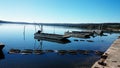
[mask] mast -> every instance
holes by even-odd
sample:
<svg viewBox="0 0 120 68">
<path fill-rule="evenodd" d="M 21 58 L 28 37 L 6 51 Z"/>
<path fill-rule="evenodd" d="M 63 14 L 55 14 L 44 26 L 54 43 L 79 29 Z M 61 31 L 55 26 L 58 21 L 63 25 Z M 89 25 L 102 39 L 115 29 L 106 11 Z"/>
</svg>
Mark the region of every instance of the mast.
<svg viewBox="0 0 120 68">
<path fill-rule="evenodd" d="M 24 25 L 23 34 L 23 38 L 25 41 L 25 27 Z"/>
</svg>

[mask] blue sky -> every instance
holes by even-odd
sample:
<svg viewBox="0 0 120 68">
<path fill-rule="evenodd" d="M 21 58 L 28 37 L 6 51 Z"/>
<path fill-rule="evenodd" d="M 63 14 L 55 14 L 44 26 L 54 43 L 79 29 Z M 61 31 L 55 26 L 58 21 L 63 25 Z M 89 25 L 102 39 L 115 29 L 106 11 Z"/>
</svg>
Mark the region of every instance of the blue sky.
<svg viewBox="0 0 120 68">
<path fill-rule="evenodd" d="M 38 22 L 45 23 L 43 22 L 52 23 L 70 23 L 89 23 L 108 22 L 120 22 L 120 0 L 0 0 L 0 20 L 15 21 L 32 22 Z"/>
</svg>

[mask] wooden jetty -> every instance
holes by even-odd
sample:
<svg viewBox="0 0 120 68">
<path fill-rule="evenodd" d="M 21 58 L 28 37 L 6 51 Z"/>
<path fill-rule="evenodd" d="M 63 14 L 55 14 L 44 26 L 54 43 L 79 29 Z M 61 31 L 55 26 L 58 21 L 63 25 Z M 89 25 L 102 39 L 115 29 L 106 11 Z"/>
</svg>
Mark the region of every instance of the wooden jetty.
<svg viewBox="0 0 120 68">
<path fill-rule="evenodd" d="M 64 35 L 54 34 L 46 33 L 42 33 L 39 31 L 35 33 L 34 36 L 40 38 L 52 39 L 57 40 L 61 40 L 71 37 L 68 35 Z"/>
<path fill-rule="evenodd" d="M 3 49 L 5 45 L 1 43 L 0 44 L 0 50 L 2 50 Z"/>
<path fill-rule="evenodd" d="M 120 57 L 119 59 L 120 55 L 120 52 L 119 54 L 120 50 L 120 38 L 116 39 L 118 40 L 115 40 L 111 46 L 112 47 L 109 47 L 107 51 L 102 55 L 104 56 L 101 56 L 100 60 L 99 60 L 96 62 L 95 63 L 91 68 L 120 68 Z"/>
</svg>

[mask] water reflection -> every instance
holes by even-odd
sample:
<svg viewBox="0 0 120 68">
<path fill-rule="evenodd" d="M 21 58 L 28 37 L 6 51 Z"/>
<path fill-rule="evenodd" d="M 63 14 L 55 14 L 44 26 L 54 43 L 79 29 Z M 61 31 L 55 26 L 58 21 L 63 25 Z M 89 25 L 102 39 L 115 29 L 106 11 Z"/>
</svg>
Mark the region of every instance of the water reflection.
<svg viewBox="0 0 120 68">
<path fill-rule="evenodd" d="M 36 39 L 41 42 L 41 40 L 52 42 L 63 44 L 66 44 L 72 42 L 68 39 L 58 40 L 46 38 L 44 38 L 36 37 L 35 35 L 34 39 Z"/>
<path fill-rule="evenodd" d="M 25 41 L 25 30 L 26 26 L 24 24 L 23 34 L 23 38 Z"/>
<path fill-rule="evenodd" d="M 51 53 L 56 53 L 60 55 L 64 55 L 68 54 L 71 55 L 75 55 L 79 54 L 88 55 L 93 54 L 101 56 L 104 52 L 96 50 L 79 50 L 81 49 L 77 50 L 49 50 L 35 49 L 36 50 L 28 49 L 21 50 L 19 49 L 10 49 L 8 53 L 9 54 L 26 54 L 24 55 L 33 54 L 39 54 L 39 55 Z"/>
<path fill-rule="evenodd" d="M 2 50 L 0 50 L 0 60 L 2 59 L 6 59 L 5 58 L 4 54 Z"/>
<path fill-rule="evenodd" d="M 34 37 L 34 33 L 38 30 L 40 30 L 40 27 L 36 27 L 39 25 L 29 25 L 3 24 L 5 25 L 0 25 L 0 31 L 1 33 L 0 38 L 0 42 L 6 44 L 6 47 L 4 47 L 3 52 L 0 52 L 0 59 L 4 59 L 0 64 L 1 67 L 0 68 L 36 68 L 75 68 L 74 66 L 81 68 L 82 64 L 83 66 L 84 64 L 85 68 L 90 68 L 90 67 L 95 61 L 99 59 L 100 55 L 107 50 L 107 49 L 117 37 L 119 34 L 114 33 L 110 34 L 106 33 L 105 32 L 103 36 L 96 35 L 96 37 L 84 38 L 79 38 L 71 37 L 66 40 L 62 41 L 55 40 L 51 39 L 41 38 L 36 38 Z M 57 34 L 64 35 L 64 31 L 65 33 L 68 29 L 70 32 L 75 31 L 82 31 L 86 29 L 64 27 L 60 27 L 54 26 L 56 27 L 50 26 L 44 26 L 44 33 Z M 15 54 L 9 54 L 7 53 L 11 51 L 11 53 L 15 53 L 13 52 L 16 51 Z M 27 55 L 23 55 L 21 54 L 25 54 L 25 52 L 30 53 Z M 10 62 L 8 61 L 13 60 Z M 16 50 L 13 49 L 15 48 Z M 12 48 L 13 50 L 11 50 Z M 86 66 L 87 65 L 89 66 Z"/>
</svg>

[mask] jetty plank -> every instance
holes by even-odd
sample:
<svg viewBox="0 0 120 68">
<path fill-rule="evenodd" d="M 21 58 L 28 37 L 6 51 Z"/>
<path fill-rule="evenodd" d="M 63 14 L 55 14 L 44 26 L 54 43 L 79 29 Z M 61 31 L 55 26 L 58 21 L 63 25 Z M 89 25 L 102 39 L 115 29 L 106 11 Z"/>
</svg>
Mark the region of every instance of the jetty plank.
<svg viewBox="0 0 120 68">
<path fill-rule="evenodd" d="M 120 52 L 119 54 L 120 50 L 120 38 L 119 38 L 117 39 L 116 39 L 106 52 L 103 54 L 107 53 L 108 55 L 108 56 L 104 63 L 107 64 L 105 66 L 103 65 L 98 64 L 98 62 L 101 60 L 99 60 L 96 62 L 95 63 L 91 68 L 120 68 Z"/>
</svg>

